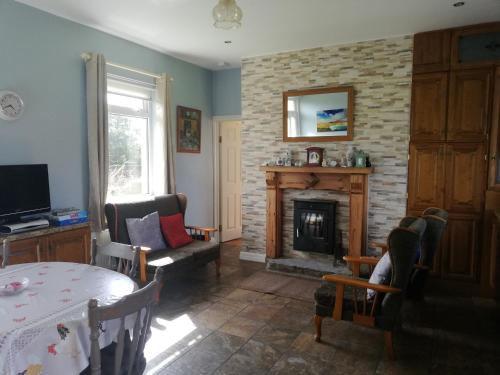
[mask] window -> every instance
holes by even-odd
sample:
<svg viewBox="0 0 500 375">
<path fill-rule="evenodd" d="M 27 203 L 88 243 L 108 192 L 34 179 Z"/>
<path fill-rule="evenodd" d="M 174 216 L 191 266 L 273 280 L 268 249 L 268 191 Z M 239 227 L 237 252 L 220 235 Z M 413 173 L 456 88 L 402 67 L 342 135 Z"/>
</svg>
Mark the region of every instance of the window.
<svg viewBox="0 0 500 375">
<path fill-rule="evenodd" d="M 108 78 L 108 95 L 109 157 L 108 202 L 124 202 L 142 199 L 151 194 L 150 171 L 151 173 L 151 153 L 152 113 L 152 88 L 124 82 Z"/>
<path fill-rule="evenodd" d="M 298 97 L 288 98 L 288 137 L 297 137 L 300 133 L 300 122 Z"/>
</svg>

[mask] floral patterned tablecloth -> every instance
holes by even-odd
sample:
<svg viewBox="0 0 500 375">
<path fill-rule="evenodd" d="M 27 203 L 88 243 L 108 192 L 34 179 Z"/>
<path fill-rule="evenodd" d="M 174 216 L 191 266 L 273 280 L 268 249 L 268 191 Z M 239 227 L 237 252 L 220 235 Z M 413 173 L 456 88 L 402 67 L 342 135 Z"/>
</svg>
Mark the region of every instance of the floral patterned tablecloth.
<svg viewBox="0 0 500 375">
<path fill-rule="evenodd" d="M 87 367 L 90 350 L 90 344 L 87 311 L 88 299 L 97 298 L 100 304 L 111 303 L 135 290 L 138 286 L 129 277 L 104 268 L 82 264 L 55 262 L 33 263 L 11 266 L 0 270 L 0 286 L 27 277 L 30 281 L 28 288 L 15 296 L 0 296 L 0 375 L 78 374 Z M 118 322 L 111 322 L 101 327 L 102 333 L 100 339 L 101 348 L 109 345 L 116 336 L 119 328 Z"/>
</svg>

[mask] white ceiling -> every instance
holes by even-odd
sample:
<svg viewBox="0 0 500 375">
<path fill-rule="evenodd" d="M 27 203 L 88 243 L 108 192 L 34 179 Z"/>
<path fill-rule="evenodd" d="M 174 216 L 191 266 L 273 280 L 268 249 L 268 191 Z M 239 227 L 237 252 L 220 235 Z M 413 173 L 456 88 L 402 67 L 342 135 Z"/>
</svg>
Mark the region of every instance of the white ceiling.
<svg viewBox="0 0 500 375">
<path fill-rule="evenodd" d="M 201 66 L 214 70 L 221 69 L 218 63 L 226 62 L 230 65 L 222 68 L 239 67 L 241 58 L 294 50 L 410 34 L 421 31 L 500 20 L 500 0 L 465 0 L 465 5 L 457 8 L 451 5 L 457 0 L 237 0 L 244 13 L 242 27 L 237 30 L 219 30 L 214 28 L 211 12 L 218 0 L 19 0 L 20 2 L 169 54 Z M 233 44 L 225 44 L 224 40 L 231 40 Z"/>
</svg>

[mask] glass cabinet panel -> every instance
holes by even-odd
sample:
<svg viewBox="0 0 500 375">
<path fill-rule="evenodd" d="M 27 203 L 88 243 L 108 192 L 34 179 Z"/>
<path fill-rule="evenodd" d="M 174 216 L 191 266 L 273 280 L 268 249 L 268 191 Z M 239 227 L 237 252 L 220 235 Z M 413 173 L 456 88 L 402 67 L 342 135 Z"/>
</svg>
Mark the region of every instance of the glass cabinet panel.
<svg viewBox="0 0 500 375">
<path fill-rule="evenodd" d="M 496 32 L 484 33 L 480 34 L 462 35 L 459 39 L 458 53 L 459 63 L 467 63 L 500 60 L 500 32 Z"/>
</svg>

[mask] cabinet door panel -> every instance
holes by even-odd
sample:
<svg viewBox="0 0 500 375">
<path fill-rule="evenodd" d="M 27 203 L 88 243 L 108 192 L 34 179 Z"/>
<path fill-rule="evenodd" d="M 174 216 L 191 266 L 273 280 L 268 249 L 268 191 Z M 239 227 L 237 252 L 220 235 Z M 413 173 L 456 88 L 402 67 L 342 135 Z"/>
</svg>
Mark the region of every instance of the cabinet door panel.
<svg viewBox="0 0 500 375">
<path fill-rule="evenodd" d="M 489 188 L 495 189 L 500 191 L 500 67 L 497 67 L 495 73 L 494 93 L 492 111 L 492 118 L 490 136 L 489 175 Z"/>
<path fill-rule="evenodd" d="M 90 234 L 87 229 L 82 229 L 54 234 L 49 237 L 49 249 L 51 260 L 63 262 L 88 263 L 89 261 L 89 248 Z"/>
<path fill-rule="evenodd" d="M 428 141 L 437 140 L 435 141 L 445 140 L 446 136 L 446 117 L 447 103 L 448 73 L 432 73 L 430 74 L 420 74 L 413 77 L 412 89 L 411 114 L 411 135 L 412 141 Z"/>
<path fill-rule="evenodd" d="M 474 217 L 456 217 L 449 218 L 447 227 L 446 240 L 446 245 L 443 253 L 442 266 L 442 274 L 443 278 L 461 280 L 474 282 L 478 280 L 478 273 L 477 268 L 479 256 L 478 257 L 479 245 L 478 224 L 479 220 Z"/>
<path fill-rule="evenodd" d="M 444 161 L 444 146 L 439 144 L 411 144 L 410 149 L 409 174 L 408 185 L 408 210 L 422 210 L 429 207 L 443 207 Z"/>
<path fill-rule="evenodd" d="M 414 72 L 418 73 L 423 72 L 431 72 L 448 70 L 450 63 L 450 44 L 451 32 L 448 30 L 441 30 L 437 31 L 419 33 L 414 36 L 414 43 L 413 58 Z"/>
<path fill-rule="evenodd" d="M 8 264 L 11 265 L 16 264 L 37 262 L 44 261 L 48 261 L 48 256 L 46 251 L 45 240 L 42 238 L 31 238 L 33 239 L 20 240 L 11 242 L 9 246 L 10 251 Z"/>
<path fill-rule="evenodd" d="M 468 142 L 479 141 L 483 141 L 486 137 L 488 126 L 488 122 L 491 96 L 491 92 L 492 69 L 466 70 L 451 72 L 450 77 L 448 114 L 447 139 L 450 141 L 464 141 Z"/>
<path fill-rule="evenodd" d="M 455 212 L 472 213 L 480 213 L 483 209 L 483 205 L 485 189 L 485 153 L 483 144 L 448 144 L 446 147 L 446 178 L 445 201 L 445 206 L 447 210 Z"/>
</svg>

